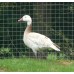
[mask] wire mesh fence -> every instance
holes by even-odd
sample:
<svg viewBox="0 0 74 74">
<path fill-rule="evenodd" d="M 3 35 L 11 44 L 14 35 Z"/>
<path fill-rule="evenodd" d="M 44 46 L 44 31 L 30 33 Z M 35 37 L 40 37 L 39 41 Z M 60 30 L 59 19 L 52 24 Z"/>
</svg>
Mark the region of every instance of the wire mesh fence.
<svg viewBox="0 0 74 74">
<path fill-rule="evenodd" d="M 60 50 L 61 50 L 59 53 L 54 50 L 46 51 L 47 50 L 42 51 L 46 54 L 45 55 L 44 57 L 46 57 L 50 55 L 50 56 L 54 56 L 55 58 L 55 54 L 58 59 L 58 57 L 61 58 L 74 59 L 74 48 L 73 50 L 74 46 L 74 5 L 73 1 L 72 3 L 66 2 L 68 3 L 60 2 L 44 2 L 46 3 L 42 2 L 38 3 L 37 1 L 37 3 L 29 2 L 20 2 L 16 3 L 14 2 L 12 3 L 0 3 L 0 58 L 7 58 L 11 57 L 9 58 L 16 57 L 23 57 L 27 56 L 30 57 L 34 57 L 34 55 L 31 49 L 30 49 L 26 46 L 25 45 L 23 41 L 23 34 L 26 27 L 26 23 L 24 22 L 19 23 L 17 20 L 24 15 L 26 15 L 26 14 L 31 16 L 33 21 L 32 23 L 33 31 L 33 32 L 37 32 L 47 36 L 48 37 L 55 43 L 60 46 Z M 38 52 L 38 57 L 40 56 L 44 56 L 42 54 Z"/>
</svg>

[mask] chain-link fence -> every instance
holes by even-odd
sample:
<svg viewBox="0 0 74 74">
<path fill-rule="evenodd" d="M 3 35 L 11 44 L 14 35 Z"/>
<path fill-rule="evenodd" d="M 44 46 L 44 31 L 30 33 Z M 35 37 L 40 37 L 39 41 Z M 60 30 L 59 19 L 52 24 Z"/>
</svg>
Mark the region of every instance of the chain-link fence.
<svg viewBox="0 0 74 74">
<path fill-rule="evenodd" d="M 45 57 L 46 55 L 46 58 L 48 53 L 48 56 L 54 56 L 55 58 L 55 54 L 57 58 L 60 57 L 58 58 L 63 58 L 74 59 L 74 48 L 73 50 L 74 46 L 74 3 L 72 2 L 73 3 L 69 2 L 71 3 L 57 2 L 57 3 L 55 2 L 51 3 L 53 2 L 46 3 L 48 2 L 44 3 L 43 2 L 39 3 L 27 2 L 16 3 L 18 2 L 14 3 L 16 2 L 13 3 L 0 3 L 0 58 L 19 57 L 24 57 L 28 56 L 29 57 L 33 57 L 34 55 L 32 51 L 32 50 L 25 46 L 24 42 L 23 41 L 23 34 L 26 27 L 26 23 L 24 22 L 18 23 L 20 22 L 16 21 L 24 15 L 26 15 L 26 14 L 31 16 L 33 21 L 32 23 L 33 31 L 34 32 L 40 33 L 45 35 L 50 38 L 51 38 L 51 40 L 59 46 L 60 46 L 60 50 L 61 50 L 60 52 L 56 52 L 55 50 L 46 51 Z M 42 54 L 38 52 L 39 53 L 38 55 Z M 44 52 L 45 54 L 45 51 Z"/>
</svg>

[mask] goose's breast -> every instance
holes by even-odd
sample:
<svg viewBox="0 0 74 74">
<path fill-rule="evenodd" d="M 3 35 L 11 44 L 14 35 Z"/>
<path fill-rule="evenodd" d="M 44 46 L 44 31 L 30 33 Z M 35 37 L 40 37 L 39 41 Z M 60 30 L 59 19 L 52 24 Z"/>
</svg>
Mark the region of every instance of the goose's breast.
<svg viewBox="0 0 74 74">
<path fill-rule="evenodd" d="M 33 38 L 28 37 L 30 36 L 25 36 L 24 34 L 23 39 L 23 41 L 26 46 L 32 49 L 38 49 L 38 45 L 34 42 Z"/>
</svg>

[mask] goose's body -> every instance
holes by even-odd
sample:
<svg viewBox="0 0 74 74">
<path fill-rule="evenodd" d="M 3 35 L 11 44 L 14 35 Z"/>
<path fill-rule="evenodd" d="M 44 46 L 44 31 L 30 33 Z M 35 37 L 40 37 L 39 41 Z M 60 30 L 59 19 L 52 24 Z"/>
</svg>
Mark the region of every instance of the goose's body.
<svg viewBox="0 0 74 74">
<path fill-rule="evenodd" d="M 17 21 L 27 21 L 27 27 L 25 31 L 24 30 L 23 40 L 25 45 L 32 49 L 36 57 L 37 55 L 37 51 L 39 51 L 51 48 L 57 51 L 61 51 L 60 50 L 57 46 L 57 45 L 52 42 L 50 38 L 49 38 L 44 35 L 38 33 L 32 32 L 32 27 L 31 23 L 32 25 L 32 20 L 30 16 L 28 15 L 24 15 L 26 16 L 22 16 L 24 17 Z"/>
</svg>

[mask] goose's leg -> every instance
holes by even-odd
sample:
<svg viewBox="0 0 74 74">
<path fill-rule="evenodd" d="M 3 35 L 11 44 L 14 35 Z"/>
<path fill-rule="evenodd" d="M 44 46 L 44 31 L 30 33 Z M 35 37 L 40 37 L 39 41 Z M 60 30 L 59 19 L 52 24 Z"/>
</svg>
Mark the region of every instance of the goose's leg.
<svg viewBox="0 0 74 74">
<path fill-rule="evenodd" d="M 34 49 L 32 49 L 34 53 L 36 58 L 37 58 L 37 51 Z"/>
<path fill-rule="evenodd" d="M 44 54 L 43 59 L 47 59 L 48 54 L 48 50 L 46 48 L 43 52 Z"/>
<path fill-rule="evenodd" d="M 42 51 L 38 51 L 37 56 L 38 58 L 42 59 L 46 59 L 48 55 L 49 54 L 45 51 L 46 52 Z"/>
<path fill-rule="evenodd" d="M 38 59 L 42 59 L 44 54 L 43 53 L 42 51 L 37 51 L 37 57 Z"/>
</svg>

